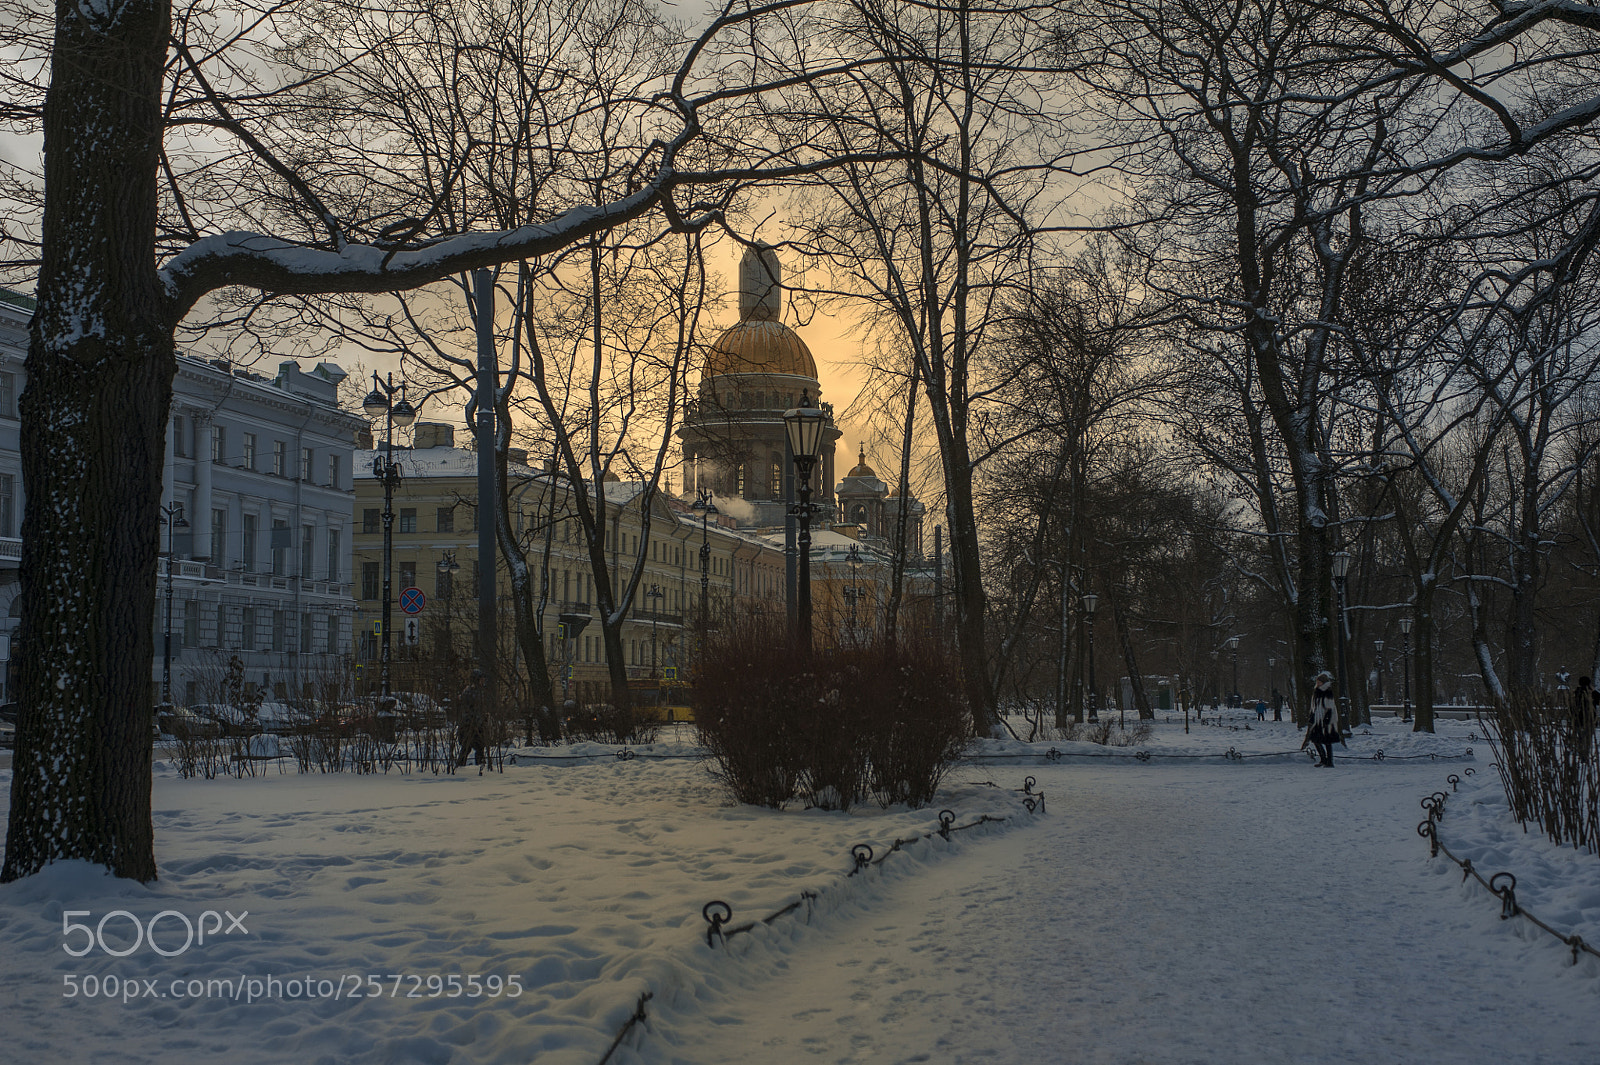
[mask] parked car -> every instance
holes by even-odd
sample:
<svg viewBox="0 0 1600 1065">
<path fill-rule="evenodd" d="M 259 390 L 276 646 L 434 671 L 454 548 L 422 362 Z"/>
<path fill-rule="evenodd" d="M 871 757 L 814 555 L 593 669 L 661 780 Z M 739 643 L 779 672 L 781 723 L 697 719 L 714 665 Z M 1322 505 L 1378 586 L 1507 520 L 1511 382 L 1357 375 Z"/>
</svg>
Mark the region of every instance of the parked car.
<svg viewBox="0 0 1600 1065">
<path fill-rule="evenodd" d="M 178 740 L 215 737 L 221 734 L 222 728 L 218 722 L 196 712 L 195 708 L 168 705 L 159 706 L 156 712 L 156 726 L 160 734 L 168 735 Z"/>
<path fill-rule="evenodd" d="M 446 714 L 444 708 L 431 697 L 423 693 L 411 692 L 396 692 L 391 695 L 396 701 L 396 710 L 400 715 L 402 727 L 409 730 L 417 730 L 443 727 L 446 723 Z"/>
<path fill-rule="evenodd" d="M 18 720 L 19 707 L 17 703 L 11 702 L 0 705 L 0 749 L 14 749 L 16 744 L 16 731 Z"/>
</svg>

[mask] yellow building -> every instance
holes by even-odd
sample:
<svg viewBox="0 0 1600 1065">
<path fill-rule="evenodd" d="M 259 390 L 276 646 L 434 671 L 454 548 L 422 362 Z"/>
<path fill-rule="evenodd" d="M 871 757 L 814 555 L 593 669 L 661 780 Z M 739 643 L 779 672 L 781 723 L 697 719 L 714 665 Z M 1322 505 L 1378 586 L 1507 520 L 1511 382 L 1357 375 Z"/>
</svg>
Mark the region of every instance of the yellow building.
<svg viewBox="0 0 1600 1065">
<path fill-rule="evenodd" d="M 608 511 L 607 561 L 618 596 L 638 567 L 644 567 L 621 632 L 627 671 L 639 702 L 653 702 L 687 674 L 693 654 L 693 635 L 702 616 L 714 627 L 784 601 L 782 545 L 736 527 L 728 516 L 708 517 L 659 491 L 651 502 L 648 540 L 641 520 L 642 482 L 608 481 L 605 486 Z M 411 447 L 394 449 L 402 477 L 393 499 L 393 575 L 391 585 L 391 690 L 421 689 L 440 697 L 458 692 L 476 661 L 478 611 L 477 454 L 454 446 L 452 426 L 418 422 Z M 592 615 L 596 599 L 591 568 L 580 525 L 567 504 L 565 479 L 531 469 L 516 451 L 510 466 L 513 530 L 523 542 L 529 563 L 541 571 L 546 661 L 559 690 L 580 701 L 607 701 L 611 686 L 602 631 L 597 617 L 569 640 L 560 636 L 560 614 Z M 357 653 L 363 688 L 376 689 L 381 645 L 383 490 L 372 465 L 382 450 L 356 453 L 354 565 L 358 606 Z M 502 560 L 497 577 L 499 657 L 503 672 L 514 659 L 508 570 Z M 424 605 L 416 616 L 403 613 L 400 598 L 414 587 Z M 705 599 L 702 607 L 701 545 L 706 547 Z"/>
</svg>

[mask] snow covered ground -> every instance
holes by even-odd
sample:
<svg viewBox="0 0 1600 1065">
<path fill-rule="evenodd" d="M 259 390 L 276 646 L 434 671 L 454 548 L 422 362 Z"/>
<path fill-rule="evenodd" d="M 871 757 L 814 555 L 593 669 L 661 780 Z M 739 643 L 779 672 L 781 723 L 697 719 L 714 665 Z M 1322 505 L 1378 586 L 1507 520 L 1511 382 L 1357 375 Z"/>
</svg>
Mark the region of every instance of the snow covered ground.
<svg viewBox="0 0 1600 1065">
<path fill-rule="evenodd" d="M 1008 819 L 940 839 L 936 809 L 776 812 L 731 806 L 679 736 L 624 763 L 597 747 L 526 753 L 502 775 L 271 776 L 187 782 L 160 768 L 154 798 L 161 881 L 148 887 L 117 882 L 73 862 L 0 889 L 0 1032 L 10 1061 L 597 1063 L 646 990 L 649 1020 L 629 1033 L 612 1061 L 680 1065 L 783 1062 L 1600 1062 L 1600 967 L 1518 921 L 1501 922 L 1498 903 L 1416 836 L 1420 799 L 1460 774 L 1440 836 L 1484 871 L 1515 871 L 1519 901 L 1549 923 L 1600 943 L 1600 858 L 1552 847 L 1511 824 L 1475 724 L 1447 722 L 1430 738 L 1383 721 L 1336 753 L 1336 770 L 1311 769 L 1292 728 L 1234 711 L 1227 729 L 1162 721 L 1143 750 L 1078 744 L 990 744 L 951 776 L 940 798 L 963 826 L 983 815 Z M 737 926 L 802 898 L 816 894 L 793 913 L 709 948 L 701 907 L 724 899 Z M 853 878 L 850 846 L 920 840 Z M 1017 790 L 1031 774 L 1047 805 L 1031 815 Z M 207 933 L 185 947 L 186 919 Z M 156 931 L 134 946 L 134 923 Z"/>
</svg>

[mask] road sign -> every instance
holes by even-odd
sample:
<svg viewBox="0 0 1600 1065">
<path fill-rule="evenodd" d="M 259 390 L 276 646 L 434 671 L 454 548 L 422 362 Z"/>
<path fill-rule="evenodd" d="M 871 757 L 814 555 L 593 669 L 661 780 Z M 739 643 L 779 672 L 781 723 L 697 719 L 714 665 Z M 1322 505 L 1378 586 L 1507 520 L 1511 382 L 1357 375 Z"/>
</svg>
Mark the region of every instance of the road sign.
<svg viewBox="0 0 1600 1065">
<path fill-rule="evenodd" d="M 420 613 L 425 606 L 426 598 L 424 594 L 418 587 L 408 587 L 400 593 L 400 607 L 407 614 L 414 615 Z"/>
<path fill-rule="evenodd" d="M 663 668 L 664 679 L 675 681 L 677 678 L 677 667 L 673 666 L 668 666 Z"/>
<path fill-rule="evenodd" d="M 415 617 L 409 617 L 404 620 L 404 642 L 408 645 L 414 646 L 418 644 L 420 633 L 420 620 Z"/>
</svg>

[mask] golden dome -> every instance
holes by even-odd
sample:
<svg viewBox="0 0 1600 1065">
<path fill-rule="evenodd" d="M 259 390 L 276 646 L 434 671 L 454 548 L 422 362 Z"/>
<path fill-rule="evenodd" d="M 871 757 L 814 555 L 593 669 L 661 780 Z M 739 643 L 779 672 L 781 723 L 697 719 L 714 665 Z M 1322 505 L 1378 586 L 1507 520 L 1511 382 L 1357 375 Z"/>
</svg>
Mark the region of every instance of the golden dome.
<svg viewBox="0 0 1600 1065">
<path fill-rule="evenodd" d="M 859 477 L 876 478 L 877 476 L 874 470 L 866 463 L 863 443 L 860 447 L 857 465 L 846 474 L 847 477 Z"/>
<path fill-rule="evenodd" d="M 713 344 L 708 354 L 702 379 L 707 381 L 716 376 L 750 374 L 783 374 L 799 376 L 815 381 L 818 377 L 815 361 L 806 344 L 792 329 L 778 321 L 767 319 L 747 319 L 732 326 Z"/>
</svg>

